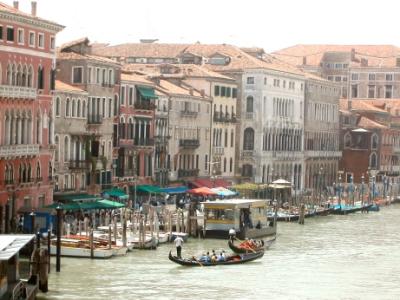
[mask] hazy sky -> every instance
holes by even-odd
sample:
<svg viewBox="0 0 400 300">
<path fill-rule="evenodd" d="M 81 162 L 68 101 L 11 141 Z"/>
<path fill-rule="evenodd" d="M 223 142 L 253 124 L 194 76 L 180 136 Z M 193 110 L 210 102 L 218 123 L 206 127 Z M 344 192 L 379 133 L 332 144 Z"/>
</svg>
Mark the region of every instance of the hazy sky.
<svg viewBox="0 0 400 300">
<path fill-rule="evenodd" d="M 137 42 L 142 38 L 158 38 L 160 42 L 179 43 L 190 43 L 198 41 L 202 43 L 226 43 L 249 47 L 254 46 L 262 47 L 269 52 L 300 43 L 361 44 L 391 44 L 400 45 L 399 37 L 400 23 L 398 18 L 400 1 L 382 0 L 376 1 L 336 0 L 332 1 L 318 0 L 196 0 L 38 0 L 38 15 L 59 23 L 67 27 L 58 35 L 57 45 L 86 35 L 93 42 L 107 42 L 113 44 L 128 42 Z M 20 9 L 30 11 L 30 0 L 20 0 Z M 0 0 L 11 5 L 13 0 Z"/>
</svg>

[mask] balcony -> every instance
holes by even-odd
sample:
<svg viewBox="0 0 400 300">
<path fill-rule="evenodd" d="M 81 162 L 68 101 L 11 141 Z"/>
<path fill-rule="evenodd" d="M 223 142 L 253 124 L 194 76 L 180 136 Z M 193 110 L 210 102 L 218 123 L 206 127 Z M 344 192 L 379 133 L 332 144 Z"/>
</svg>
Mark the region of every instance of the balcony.
<svg viewBox="0 0 400 300">
<path fill-rule="evenodd" d="M 86 160 L 70 160 L 69 163 L 69 169 L 86 169 L 90 166 L 90 162 Z"/>
<path fill-rule="evenodd" d="M 190 170 L 182 169 L 178 169 L 178 177 L 182 178 L 183 177 L 194 177 L 198 176 L 199 172 L 199 170 L 197 169 L 188 169 Z"/>
<path fill-rule="evenodd" d="M 101 86 L 104 87 L 109 88 L 113 88 L 114 86 L 114 84 L 108 83 L 103 82 L 102 84 L 101 82 Z"/>
<path fill-rule="evenodd" d="M 88 124 L 94 125 L 98 125 L 102 124 L 103 120 L 102 116 L 100 115 L 89 114 L 88 117 Z"/>
<path fill-rule="evenodd" d="M 39 145 L 37 144 L 30 144 L 26 145 L 4 145 L 0 146 L 0 158 L 19 157 L 28 157 L 35 156 L 39 155 Z"/>
<path fill-rule="evenodd" d="M 250 120 L 254 119 L 255 115 L 255 113 L 253 112 L 245 112 L 245 118 L 246 120 Z"/>
<path fill-rule="evenodd" d="M 170 136 L 166 136 L 160 135 L 159 136 L 155 136 L 155 143 L 159 144 L 163 144 L 168 143 L 168 141 L 170 138 Z"/>
<path fill-rule="evenodd" d="M 32 100 L 36 99 L 37 95 L 37 90 L 34 88 L 24 87 L 14 86 L 4 85 L 0 85 L 0 97 L 3 98 L 25 99 L 32 99 Z"/>
<path fill-rule="evenodd" d="M 342 152 L 340 151 L 334 151 L 328 150 L 318 151 L 308 150 L 310 151 L 305 151 L 305 158 L 339 158 L 342 156 Z"/>
<path fill-rule="evenodd" d="M 213 154 L 219 156 L 224 155 L 224 147 L 218 146 L 214 146 L 213 149 Z"/>
<path fill-rule="evenodd" d="M 179 147 L 181 147 L 185 149 L 195 149 L 199 147 L 200 145 L 200 143 L 198 139 L 180 139 L 179 142 Z"/>
<path fill-rule="evenodd" d="M 154 139 L 152 138 L 135 138 L 134 143 L 135 146 L 154 146 Z"/>
<path fill-rule="evenodd" d="M 248 159 L 252 160 L 254 159 L 255 151 L 253 150 L 242 150 L 241 153 L 241 159 L 246 160 L 250 160 Z"/>
<path fill-rule="evenodd" d="M 183 110 L 181 111 L 180 112 L 181 117 L 190 117 L 194 118 L 197 117 L 198 113 L 198 112 L 195 111 Z"/>
<path fill-rule="evenodd" d="M 147 101 L 138 101 L 134 103 L 134 108 L 138 110 L 155 110 L 156 107 L 154 103 Z"/>
<path fill-rule="evenodd" d="M 213 121 L 216 122 L 232 123 L 236 123 L 237 122 L 235 113 L 231 115 L 229 114 L 221 114 L 218 112 L 216 112 L 213 117 Z"/>
<path fill-rule="evenodd" d="M 117 167 L 117 171 L 116 173 L 117 177 L 134 177 L 135 175 L 135 173 L 133 169 L 118 169 Z"/>
</svg>

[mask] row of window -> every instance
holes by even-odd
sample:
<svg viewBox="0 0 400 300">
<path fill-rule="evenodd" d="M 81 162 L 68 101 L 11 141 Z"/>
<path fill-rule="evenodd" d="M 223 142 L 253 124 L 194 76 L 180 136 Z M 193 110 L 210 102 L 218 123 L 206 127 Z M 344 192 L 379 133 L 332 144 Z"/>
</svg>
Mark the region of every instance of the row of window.
<svg viewBox="0 0 400 300">
<path fill-rule="evenodd" d="M 223 129 L 214 128 L 213 131 L 213 146 L 216 147 L 223 147 L 227 148 L 229 143 L 228 142 L 228 129 L 225 129 L 225 130 L 223 134 Z M 234 129 L 232 129 L 230 135 L 230 147 L 233 148 L 234 146 Z M 225 141 L 224 142 L 224 143 L 221 142 Z"/>
<path fill-rule="evenodd" d="M 381 98 L 382 94 L 382 86 L 370 85 L 368 85 L 367 90 L 367 98 Z M 385 85 L 384 88 L 384 92 L 383 97 L 388 99 L 393 98 L 393 85 Z M 353 98 L 357 98 L 360 96 L 359 93 L 359 86 L 356 84 L 352 84 L 351 87 L 351 97 Z"/>
<path fill-rule="evenodd" d="M 233 88 L 229 87 L 215 85 L 214 90 L 214 96 L 226 97 L 228 98 L 232 97 L 233 98 L 237 98 L 237 88 Z"/>
<path fill-rule="evenodd" d="M 286 87 L 290 90 L 295 90 L 296 86 L 296 83 L 293 81 L 289 81 L 287 86 L 287 81 L 285 80 L 277 79 L 273 79 L 273 86 L 276 87 L 281 87 L 281 81 L 282 83 L 282 88 L 286 88 Z M 246 82 L 248 85 L 252 85 L 255 84 L 255 78 L 253 77 L 247 77 Z M 264 77 L 264 85 L 268 85 L 268 81 L 267 77 Z M 302 82 L 300 85 L 300 89 L 303 90 L 304 88 L 304 86 Z"/>
<path fill-rule="evenodd" d="M 13 86 L 29 87 L 32 88 L 34 87 L 34 73 L 32 65 L 27 66 L 26 64 L 24 65 L 13 63 L 14 64 L 9 63 L 7 67 L 6 74 L 6 84 Z M 39 65 L 37 72 L 37 89 L 45 89 L 45 70 L 43 66 Z M 55 69 L 51 69 L 49 77 L 50 81 L 50 89 L 54 91 L 55 85 Z M 0 73 L 1 71 L 1 64 L 0 66 Z"/>
<path fill-rule="evenodd" d="M 116 82 L 115 78 L 115 73 L 113 69 L 109 69 L 96 67 L 88 67 L 87 74 L 87 78 L 86 83 L 91 84 L 112 85 Z M 72 83 L 77 84 L 81 84 L 85 83 L 84 76 L 84 66 L 73 66 L 72 69 Z"/>
<path fill-rule="evenodd" d="M 40 49 L 45 49 L 45 33 L 37 33 L 33 31 L 29 31 L 28 36 L 27 42 L 25 36 L 25 31 L 23 28 L 19 28 L 15 31 L 14 26 L 7 26 L 3 29 L 3 25 L 0 25 L 0 41 L 4 40 L 8 42 L 8 43 L 12 43 L 16 41 L 19 45 L 23 45 L 27 44 L 31 47 L 36 47 Z M 51 50 L 55 50 L 55 37 L 51 36 L 49 42 L 49 46 Z"/>
<path fill-rule="evenodd" d="M 347 69 L 348 67 L 348 63 L 325 63 L 325 67 L 328 69 Z"/>
<path fill-rule="evenodd" d="M 308 107 L 308 116 L 310 120 L 320 121 L 327 122 L 336 122 L 338 119 L 338 106 L 333 104 L 311 102 Z"/>
<path fill-rule="evenodd" d="M 275 98 L 274 96 L 273 101 L 273 115 L 275 116 L 284 117 L 288 117 L 293 118 L 294 116 L 294 100 L 290 99 Z"/>
<path fill-rule="evenodd" d="M 41 181 L 43 180 L 42 175 L 40 164 L 38 161 L 36 164 L 36 169 L 35 178 L 33 178 L 31 163 L 20 163 L 18 170 L 19 174 L 19 178 L 18 178 L 20 183 L 27 183 L 31 182 L 35 179 Z M 4 174 L 6 183 L 10 184 L 14 183 L 14 168 L 12 164 L 6 164 L 5 166 L 5 170 Z M 49 162 L 49 177 L 52 173 L 52 171 L 51 162 Z"/>
</svg>

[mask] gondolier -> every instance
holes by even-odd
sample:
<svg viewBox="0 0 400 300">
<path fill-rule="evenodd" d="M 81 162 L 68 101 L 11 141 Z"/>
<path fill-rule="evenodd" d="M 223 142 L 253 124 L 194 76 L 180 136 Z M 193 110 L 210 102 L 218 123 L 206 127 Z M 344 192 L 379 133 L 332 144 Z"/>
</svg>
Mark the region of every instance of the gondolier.
<svg viewBox="0 0 400 300">
<path fill-rule="evenodd" d="M 232 242 L 233 242 L 233 241 L 236 236 L 236 232 L 234 228 L 230 228 L 232 229 L 229 229 L 229 237 Z"/>
<path fill-rule="evenodd" d="M 175 239 L 174 241 L 175 243 L 177 253 L 177 257 L 180 258 L 181 258 L 181 253 L 183 241 L 183 239 L 178 235 Z"/>
</svg>

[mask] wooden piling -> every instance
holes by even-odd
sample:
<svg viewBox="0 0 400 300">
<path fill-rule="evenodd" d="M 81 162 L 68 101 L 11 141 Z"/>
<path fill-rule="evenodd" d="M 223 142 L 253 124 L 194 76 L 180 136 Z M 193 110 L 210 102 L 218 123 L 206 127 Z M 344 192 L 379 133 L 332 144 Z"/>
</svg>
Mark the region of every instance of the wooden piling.
<svg viewBox="0 0 400 300">
<path fill-rule="evenodd" d="M 127 221 L 125 217 L 123 218 L 123 222 L 122 227 L 123 225 L 122 232 L 122 237 L 123 247 L 126 247 L 127 245 Z"/>
<path fill-rule="evenodd" d="M 305 206 L 303 202 L 300 207 L 299 223 L 299 224 L 304 225 L 305 213 Z"/>
<path fill-rule="evenodd" d="M 112 247 L 112 229 L 111 224 L 109 224 L 108 237 L 108 248 L 111 249 Z"/>
<path fill-rule="evenodd" d="M 91 227 L 90 231 L 89 240 L 90 250 L 90 254 L 92 260 L 94 257 L 94 243 L 93 230 Z"/>
</svg>

